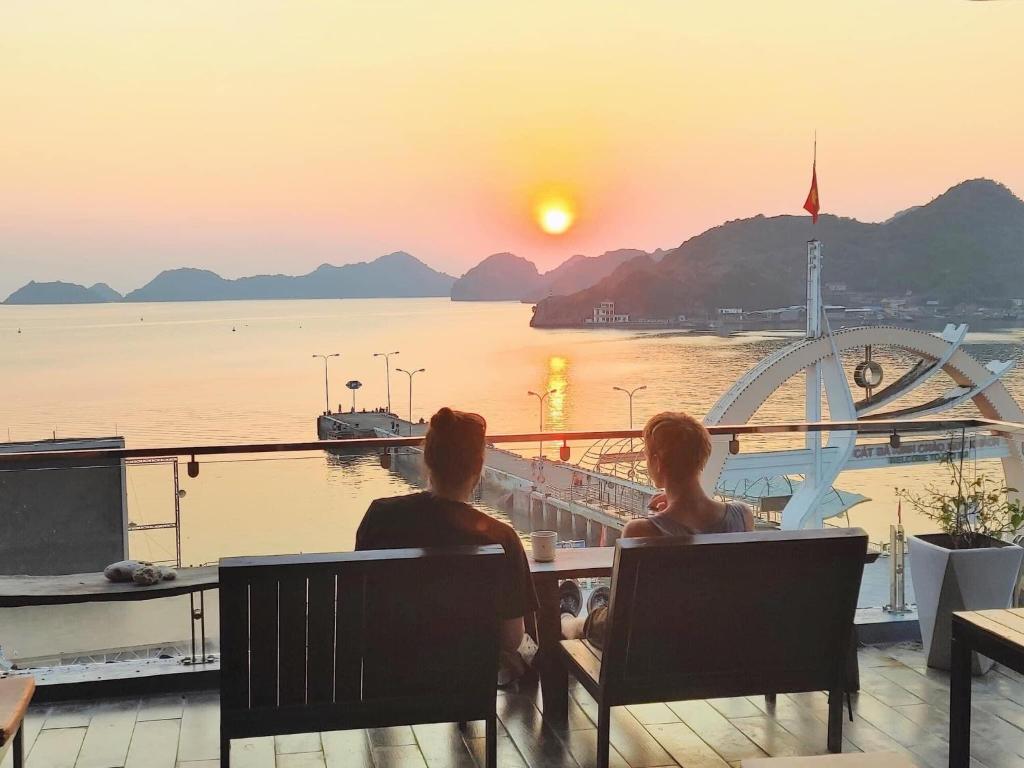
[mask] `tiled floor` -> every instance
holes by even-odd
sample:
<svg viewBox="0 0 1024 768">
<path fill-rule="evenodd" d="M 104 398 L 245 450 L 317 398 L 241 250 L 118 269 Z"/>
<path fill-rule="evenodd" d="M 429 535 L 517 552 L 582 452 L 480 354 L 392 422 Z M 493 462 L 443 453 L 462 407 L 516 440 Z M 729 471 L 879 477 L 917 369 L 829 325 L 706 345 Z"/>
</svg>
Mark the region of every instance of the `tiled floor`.
<svg viewBox="0 0 1024 768">
<path fill-rule="evenodd" d="M 823 693 L 780 696 L 772 712 L 761 697 L 642 705 L 613 710 L 612 766 L 638 768 L 681 765 L 690 768 L 728 768 L 751 756 L 824 753 L 826 701 Z M 115 701 L 73 703 L 34 707 L 26 725 L 28 768 L 214 768 L 218 757 L 218 702 L 216 692 Z M 947 767 L 948 675 L 927 669 L 919 647 L 903 645 L 860 650 L 862 692 L 854 698 L 855 720 L 844 724 L 844 751 L 896 750 L 907 754 L 915 763 L 932 768 Z M 428 725 L 235 741 L 231 764 L 240 768 L 368 768 L 472 768 L 483 761 L 483 723 L 471 723 L 464 735 L 453 725 Z M 595 705 L 584 690 L 575 687 L 568 726 L 554 729 L 542 721 L 535 689 L 499 694 L 499 765 L 515 768 L 557 766 L 588 768 L 595 760 Z M 973 754 L 976 768 L 1024 768 L 1024 677 L 998 667 L 975 683 L 973 702 Z"/>
</svg>

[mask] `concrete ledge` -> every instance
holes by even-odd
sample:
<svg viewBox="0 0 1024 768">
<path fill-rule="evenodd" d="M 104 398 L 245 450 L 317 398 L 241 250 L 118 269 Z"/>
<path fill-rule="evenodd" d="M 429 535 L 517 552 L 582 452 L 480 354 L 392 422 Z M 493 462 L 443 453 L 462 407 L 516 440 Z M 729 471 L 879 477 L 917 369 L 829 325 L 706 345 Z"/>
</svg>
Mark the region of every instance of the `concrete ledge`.
<svg viewBox="0 0 1024 768">
<path fill-rule="evenodd" d="M 878 645 L 921 640 L 920 626 L 916 609 L 900 614 L 887 613 L 880 608 L 858 608 L 855 615 L 855 625 L 859 643 L 865 645 Z"/>
</svg>

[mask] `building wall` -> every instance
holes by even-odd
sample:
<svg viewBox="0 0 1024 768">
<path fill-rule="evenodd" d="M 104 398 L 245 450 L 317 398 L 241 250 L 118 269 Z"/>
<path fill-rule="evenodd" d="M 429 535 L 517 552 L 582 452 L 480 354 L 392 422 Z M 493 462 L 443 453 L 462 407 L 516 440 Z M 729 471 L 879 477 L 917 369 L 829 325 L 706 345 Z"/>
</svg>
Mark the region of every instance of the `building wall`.
<svg viewBox="0 0 1024 768">
<path fill-rule="evenodd" d="M 120 459 L 57 459 L 22 462 L 5 461 L 2 454 L 97 448 L 124 448 L 123 438 L 98 440 L 67 440 L 0 444 L 0 564 L 0 574 L 52 575 L 99 571 L 109 564 L 125 557 L 127 549 L 127 524 L 124 465 Z"/>
</svg>

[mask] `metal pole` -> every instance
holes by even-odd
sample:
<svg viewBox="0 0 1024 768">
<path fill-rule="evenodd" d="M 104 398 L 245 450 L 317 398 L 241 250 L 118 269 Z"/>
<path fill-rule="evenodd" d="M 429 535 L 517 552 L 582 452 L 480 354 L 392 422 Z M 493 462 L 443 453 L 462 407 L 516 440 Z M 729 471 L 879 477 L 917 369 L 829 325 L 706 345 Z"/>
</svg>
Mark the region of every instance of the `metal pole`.
<svg viewBox="0 0 1024 768">
<path fill-rule="evenodd" d="M 374 353 L 373 357 L 384 357 L 386 365 L 386 376 L 387 398 L 387 409 L 390 414 L 392 411 L 390 384 L 390 356 L 400 354 L 398 350 L 392 352 L 378 353 Z"/>
<path fill-rule="evenodd" d="M 903 613 L 907 611 L 905 595 L 905 533 L 902 524 L 890 525 L 890 604 L 884 607 L 885 612 L 896 613 Z"/>
<path fill-rule="evenodd" d="M 539 409 L 539 433 L 543 434 L 543 405 L 544 401 L 547 397 L 547 392 L 543 396 L 538 399 Z M 539 451 L 538 456 L 543 458 L 543 438 L 539 442 Z"/>
<path fill-rule="evenodd" d="M 387 402 L 387 408 L 389 413 L 392 413 L 390 386 L 390 372 L 389 357 L 385 354 L 386 372 Z"/>
<path fill-rule="evenodd" d="M 330 414 L 329 382 L 328 375 L 328 358 L 339 357 L 340 353 L 332 353 L 330 354 L 313 354 L 312 357 L 322 359 L 324 363 L 325 393 L 325 413 Z"/>
<path fill-rule="evenodd" d="M 329 383 L 328 372 L 328 362 L 325 356 L 324 361 L 325 387 L 325 396 L 326 412 L 330 413 Z"/>
</svg>

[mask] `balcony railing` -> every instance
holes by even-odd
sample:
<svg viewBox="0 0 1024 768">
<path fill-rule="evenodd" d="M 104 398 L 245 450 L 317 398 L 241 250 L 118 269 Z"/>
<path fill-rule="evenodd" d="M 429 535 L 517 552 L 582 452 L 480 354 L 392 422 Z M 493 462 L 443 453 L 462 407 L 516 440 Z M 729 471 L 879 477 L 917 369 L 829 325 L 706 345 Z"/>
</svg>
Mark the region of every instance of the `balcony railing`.
<svg viewBox="0 0 1024 768">
<path fill-rule="evenodd" d="M 195 565 L 216 561 L 220 556 L 339 550 L 351 547 L 356 526 L 370 499 L 409 492 L 422 482 L 416 450 L 423 436 L 384 437 L 249 444 L 208 444 L 68 450 L 34 450 L 0 454 L 0 510 L 4 509 L 12 473 L 32 474 L 40 510 L 59 512 L 74 501 L 53 473 L 117 475 L 126 517 L 124 535 L 130 555 L 145 559 Z M 497 434 L 486 439 L 506 464 L 485 475 L 477 500 L 483 508 L 510 521 L 526 537 L 531 528 L 569 525 L 562 538 L 609 544 L 630 517 L 644 514 L 652 489 L 639 480 L 606 477 L 596 468 L 583 469 L 575 464 L 594 443 L 634 440 L 633 453 L 642 450 L 641 430 L 591 430 L 587 431 Z M 0 639 L 9 658 L 38 663 L 182 653 L 192 629 L 187 597 L 156 601 L 169 605 L 97 606 L 4 609 L 20 613 L 2 621 L 10 630 Z M 980 435 L 1004 438 L 1024 436 L 1024 425 L 973 418 L 890 421 L 748 424 L 709 427 L 717 440 L 739 440 L 740 458 L 771 450 L 788 451 L 803 448 L 807 433 L 855 431 L 867 442 L 884 447 L 894 435 L 912 445 L 914 437 Z M 89 544 L 93 531 L 57 534 L 38 542 L 18 541 L 16 517 L 9 517 L 7 552 L 35 544 L 44 556 L 47 549 Z M 555 458 L 563 446 L 570 448 L 570 460 L 534 460 L 540 441 Z M 888 520 L 869 533 L 876 544 L 888 539 Z M 82 482 L 78 501 L 99 493 L 94 485 Z M 888 583 L 883 583 L 874 606 L 889 602 Z M 216 648 L 216 621 L 207 621 L 211 648 Z M 216 596 L 208 596 L 206 613 L 215 616 Z M 384 453 L 396 461 L 389 472 L 379 459 Z"/>
</svg>

